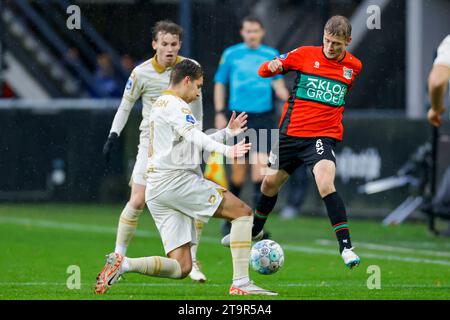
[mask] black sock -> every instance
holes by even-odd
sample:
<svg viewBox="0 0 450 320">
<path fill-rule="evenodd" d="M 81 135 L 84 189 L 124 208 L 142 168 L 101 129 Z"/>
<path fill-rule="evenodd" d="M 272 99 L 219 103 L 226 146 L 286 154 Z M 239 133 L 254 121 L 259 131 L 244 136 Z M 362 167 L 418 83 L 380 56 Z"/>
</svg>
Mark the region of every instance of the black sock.
<svg viewBox="0 0 450 320">
<path fill-rule="evenodd" d="M 262 182 L 253 182 L 254 189 L 253 198 L 253 207 L 255 208 L 257 206 L 259 198 L 260 198 L 261 190 L 261 188 Z"/>
<path fill-rule="evenodd" d="M 232 193 L 237 197 L 239 197 L 241 192 L 242 186 L 235 185 L 235 184 L 231 182 L 230 186 L 229 191 Z"/>
<path fill-rule="evenodd" d="M 260 197 L 257 204 L 254 216 L 254 220 L 252 232 L 252 236 L 257 235 L 263 228 L 268 216 L 271 212 L 275 206 L 277 200 L 278 194 L 272 197 L 269 197 L 261 193 Z"/>
<path fill-rule="evenodd" d="M 343 201 L 337 192 L 334 192 L 324 197 L 323 200 L 326 206 L 329 218 L 334 231 L 335 231 L 337 239 L 339 243 L 339 247 L 341 254 L 345 247 L 346 248 L 351 248 L 352 246 L 350 238 L 349 228 L 347 220 L 346 210 Z"/>
</svg>

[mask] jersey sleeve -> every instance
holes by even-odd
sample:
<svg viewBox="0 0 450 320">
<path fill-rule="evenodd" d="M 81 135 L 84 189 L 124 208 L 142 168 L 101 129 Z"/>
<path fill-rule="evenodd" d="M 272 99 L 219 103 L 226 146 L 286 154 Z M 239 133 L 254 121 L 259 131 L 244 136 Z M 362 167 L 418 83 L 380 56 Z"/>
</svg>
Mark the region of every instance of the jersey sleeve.
<svg viewBox="0 0 450 320">
<path fill-rule="evenodd" d="M 230 52 L 227 50 L 225 50 L 221 57 L 218 68 L 215 75 L 214 80 L 215 83 L 227 84 L 229 81 L 231 69 L 231 63 Z"/>
<path fill-rule="evenodd" d="M 168 101 L 168 105 L 166 114 L 168 122 L 181 137 L 187 132 L 195 128 L 195 126 L 199 124 L 193 113 L 191 109 L 188 105 L 182 105 L 178 103 L 174 103 L 173 101 Z"/>
<path fill-rule="evenodd" d="M 434 62 L 434 65 L 444 65 L 450 68 L 450 35 L 448 35 L 442 42 L 438 48 L 437 52 L 437 56 Z"/>
<path fill-rule="evenodd" d="M 123 98 L 129 101 L 134 103 L 135 102 L 139 99 L 142 93 L 142 85 L 137 72 L 136 70 L 133 70 L 126 84 L 123 95 Z"/>
<path fill-rule="evenodd" d="M 275 58 L 281 61 L 283 65 L 283 73 L 290 72 L 288 71 L 295 70 L 301 70 L 303 59 L 303 51 L 305 50 L 301 47 L 299 47 L 287 53 L 281 54 Z"/>
<path fill-rule="evenodd" d="M 188 106 L 184 106 L 176 103 L 172 104 L 169 101 L 170 106 L 167 111 L 169 124 L 172 126 L 177 133 L 191 143 L 209 152 L 218 152 L 227 155 L 230 149 L 230 147 L 216 141 L 204 133 L 199 128 L 199 124 L 193 115 L 191 110 Z"/>
<path fill-rule="evenodd" d="M 282 74 L 278 74 L 274 76 L 273 75 L 272 81 L 278 80 L 283 78 L 283 75 Z M 274 58 L 277 57 L 281 56 L 280 55 L 280 52 L 278 50 L 274 49 Z"/>
</svg>

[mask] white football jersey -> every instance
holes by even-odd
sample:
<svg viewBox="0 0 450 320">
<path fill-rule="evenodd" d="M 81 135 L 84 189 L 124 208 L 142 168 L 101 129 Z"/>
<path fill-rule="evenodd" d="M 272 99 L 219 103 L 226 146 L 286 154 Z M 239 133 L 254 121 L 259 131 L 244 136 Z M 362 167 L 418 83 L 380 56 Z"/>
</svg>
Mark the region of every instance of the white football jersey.
<svg viewBox="0 0 450 320">
<path fill-rule="evenodd" d="M 134 104 L 141 96 L 142 98 L 142 120 L 139 129 L 142 131 L 149 131 L 149 126 L 148 117 L 152 107 L 155 102 L 169 86 L 170 74 L 173 68 L 169 67 L 165 68 L 157 63 L 155 56 L 135 68 L 129 78 L 124 91 L 123 98 Z M 202 108 L 202 100 L 201 97 L 190 105 L 191 109 L 198 122 L 202 126 L 203 113 Z M 176 59 L 176 64 L 186 58 L 179 56 Z"/>
<path fill-rule="evenodd" d="M 450 35 L 447 35 L 441 43 L 437 51 L 437 56 L 434 62 L 434 65 L 445 65 L 450 68 Z"/>
<path fill-rule="evenodd" d="M 150 140 L 148 152 L 147 172 L 149 178 L 148 183 L 160 177 L 167 177 L 167 173 L 176 170 L 187 170 L 198 171 L 199 164 L 201 163 L 201 149 L 192 143 L 185 140 L 182 136 L 183 133 L 196 128 L 201 131 L 201 124 L 195 117 L 189 105 L 174 93 L 170 91 L 165 91 L 164 94 L 157 99 L 150 111 L 149 118 L 149 134 Z"/>
</svg>

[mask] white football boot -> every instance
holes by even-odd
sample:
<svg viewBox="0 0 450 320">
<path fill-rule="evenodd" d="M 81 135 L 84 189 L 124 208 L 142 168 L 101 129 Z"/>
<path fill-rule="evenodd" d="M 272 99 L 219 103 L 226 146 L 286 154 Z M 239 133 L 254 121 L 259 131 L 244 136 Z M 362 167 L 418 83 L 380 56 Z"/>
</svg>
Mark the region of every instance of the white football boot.
<svg viewBox="0 0 450 320">
<path fill-rule="evenodd" d="M 230 234 L 229 234 L 225 236 L 224 236 L 221 241 L 221 244 L 226 247 L 230 247 Z M 264 235 L 264 230 L 261 230 L 256 236 L 252 237 L 252 241 L 256 242 L 262 240 Z"/>
<path fill-rule="evenodd" d="M 273 291 L 267 290 L 259 287 L 254 284 L 253 281 L 250 281 L 245 284 L 240 286 L 231 285 L 229 292 L 230 295 L 269 295 L 273 296 L 278 295 L 278 293 Z"/>
<path fill-rule="evenodd" d="M 354 248 L 353 247 L 351 248 L 344 248 L 344 249 L 341 254 L 342 257 L 346 266 L 350 268 L 351 269 L 358 266 L 360 263 L 360 259 L 353 251 Z"/>
<path fill-rule="evenodd" d="M 106 256 L 106 263 L 102 270 L 98 275 L 96 280 L 97 280 L 95 288 L 95 293 L 99 294 L 103 294 L 115 283 L 120 279 L 121 273 L 121 266 L 124 260 L 124 256 L 117 253 L 111 253 Z"/>
<path fill-rule="evenodd" d="M 190 278 L 195 282 L 203 283 L 206 282 L 207 279 L 205 275 L 201 272 L 199 263 L 198 262 L 194 262 L 192 266 L 192 269 L 189 275 Z"/>
</svg>

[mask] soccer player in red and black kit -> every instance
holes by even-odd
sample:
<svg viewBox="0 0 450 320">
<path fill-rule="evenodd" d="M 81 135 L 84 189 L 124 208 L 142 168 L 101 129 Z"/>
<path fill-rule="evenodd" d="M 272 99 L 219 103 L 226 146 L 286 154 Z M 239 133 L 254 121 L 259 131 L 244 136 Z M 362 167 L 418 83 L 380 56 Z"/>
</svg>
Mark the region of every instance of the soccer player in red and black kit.
<svg viewBox="0 0 450 320">
<path fill-rule="evenodd" d="M 303 163 L 307 164 L 312 171 L 320 194 L 324 202 L 339 244 L 341 255 L 346 265 L 351 268 L 359 265 L 360 259 L 352 250 L 345 206 L 334 185 L 336 169 L 334 147 L 343 139 L 343 129 L 342 120 L 344 109 L 345 97 L 362 67 L 362 62 L 345 50 L 351 41 L 351 25 L 348 19 L 342 16 L 332 16 L 324 27 L 323 46 L 302 46 L 261 65 L 258 74 L 264 78 L 293 71 L 297 73 L 295 85 L 285 105 L 279 127 L 280 135 L 278 148 L 272 149 L 269 159 L 270 173 L 265 176 L 261 188 L 261 195 L 256 206 L 252 236 L 254 241 L 261 240 L 263 233 L 263 226 L 276 203 L 278 193 L 291 174 Z M 221 244 L 227 245 L 228 239 L 224 237 Z"/>
</svg>

